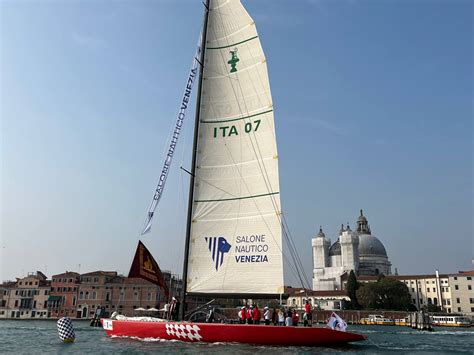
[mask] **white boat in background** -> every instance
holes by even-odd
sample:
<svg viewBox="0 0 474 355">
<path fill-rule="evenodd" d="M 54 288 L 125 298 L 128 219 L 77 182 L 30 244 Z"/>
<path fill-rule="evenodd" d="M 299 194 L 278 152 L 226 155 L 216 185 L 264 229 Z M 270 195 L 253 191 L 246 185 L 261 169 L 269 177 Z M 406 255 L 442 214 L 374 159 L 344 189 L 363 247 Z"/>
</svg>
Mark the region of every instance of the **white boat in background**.
<svg viewBox="0 0 474 355">
<path fill-rule="evenodd" d="M 370 315 L 366 318 L 361 318 L 360 320 L 360 324 L 369 325 L 395 325 L 395 321 L 392 319 L 383 317 L 382 315 Z"/>
<path fill-rule="evenodd" d="M 470 327 L 471 325 L 471 321 L 467 318 L 463 316 L 459 315 L 451 315 L 445 314 L 447 315 L 434 315 L 430 316 L 432 323 L 433 326 L 459 327 Z"/>
</svg>

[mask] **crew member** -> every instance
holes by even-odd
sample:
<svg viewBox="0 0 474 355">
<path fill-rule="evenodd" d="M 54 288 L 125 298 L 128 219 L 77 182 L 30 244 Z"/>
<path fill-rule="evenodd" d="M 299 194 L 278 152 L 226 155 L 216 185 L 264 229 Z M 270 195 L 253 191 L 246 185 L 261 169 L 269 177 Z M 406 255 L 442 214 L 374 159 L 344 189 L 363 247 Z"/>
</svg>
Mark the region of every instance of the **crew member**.
<svg viewBox="0 0 474 355">
<path fill-rule="evenodd" d="M 308 300 L 306 300 L 305 307 L 304 322 L 304 326 L 312 326 L 312 318 L 311 305 L 310 305 Z"/>
<path fill-rule="evenodd" d="M 251 306 L 247 308 L 247 312 L 246 316 L 247 324 L 253 324 L 253 308 L 254 308 L 252 304 Z"/>
<path fill-rule="evenodd" d="M 258 305 L 255 305 L 255 306 L 252 312 L 253 323 L 256 324 L 260 324 L 261 314 L 260 310 L 258 309 Z"/>
<path fill-rule="evenodd" d="M 241 324 L 245 324 L 246 322 L 246 309 L 243 305 L 238 313 L 239 323 Z"/>
<path fill-rule="evenodd" d="M 265 325 L 270 325 L 271 317 L 270 313 L 271 313 L 269 308 L 270 307 L 266 306 L 264 308 L 264 317 Z"/>
</svg>

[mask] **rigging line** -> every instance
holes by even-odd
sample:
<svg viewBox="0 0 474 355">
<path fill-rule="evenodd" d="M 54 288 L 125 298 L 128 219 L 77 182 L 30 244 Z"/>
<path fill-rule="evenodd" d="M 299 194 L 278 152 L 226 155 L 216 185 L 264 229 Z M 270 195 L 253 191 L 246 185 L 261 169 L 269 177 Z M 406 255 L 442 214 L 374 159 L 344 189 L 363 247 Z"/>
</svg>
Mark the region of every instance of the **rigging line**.
<svg viewBox="0 0 474 355">
<path fill-rule="evenodd" d="M 285 216 L 283 216 L 284 220 L 282 222 L 282 226 L 285 237 L 287 238 L 289 243 L 289 247 L 294 249 L 295 257 L 295 263 L 298 263 L 307 282 L 309 286 L 310 284 L 298 253 L 288 225 Z M 262 163 L 265 174 L 262 170 L 262 175 L 268 179 L 268 183 L 270 191 L 272 191 L 271 188 L 270 178 L 268 177 L 268 173 L 266 167 L 264 163 Z M 262 156 L 259 144 L 254 131 L 252 131 L 258 151 L 259 154 L 255 154 L 262 157 Z M 262 81 L 261 75 L 259 71 L 257 71 L 257 76 L 259 80 L 262 87 L 265 87 L 265 85 Z M 240 83 L 239 77 L 236 74 L 236 79 L 239 85 L 238 85 L 240 89 L 242 97 L 244 97 Z M 251 83 L 255 92 L 258 92 L 252 80 Z M 253 142 L 251 140 L 252 147 L 255 149 Z M 250 56 L 255 59 L 251 51 Z M 247 112 L 248 114 L 248 109 L 246 106 Z M 247 104 L 244 102 L 245 106 Z"/>
<path fill-rule="evenodd" d="M 291 234 L 285 215 L 283 215 L 283 221 L 286 227 L 287 233 L 288 233 L 290 238 L 288 238 L 292 241 L 294 249 L 297 251 L 296 245 L 295 244 L 294 239 Z M 304 270 L 301 259 L 298 253 L 296 251 L 296 256 L 299 264 L 300 266 L 303 270 L 303 276 L 305 277 L 306 281 L 308 284 L 308 286 L 312 286 L 311 285 L 307 276 Z"/>
<path fill-rule="evenodd" d="M 291 235 L 287 232 L 288 226 L 285 227 L 283 222 L 279 219 L 282 227 L 282 231 L 289 247 L 290 253 L 297 269 L 301 269 L 300 270 L 309 286 L 309 282 L 296 249 L 294 244 L 291 239 Z M 272 191 L 270 180 L 264 163 L 262 169 L 260 161 L 257 161 L 263 177 L 265 185 L 267 186 L 267 190 Z M 257 153 L 252 139 L 250 139 L 251 144 L 255 154 L 263 160 L 260 148 L 258 144 L 258 141 L 255 136 L 255 132 L 252 132 L 259 152 Z M 239 108 L 240 113 L 243 114 L 243 111 L 231 80 L 230 83 L 235 96 L 237 100 L 236 101 Z M 236 80 L 241 93 L 243 99 L 245 97 L 242 91 L 242 87 L 240 84 L 239 78 L 236 74 Z M 277 213 L 277 215 L 279 214 L 278 207 L 272 195 L 272 202 Z M 225 63 L 225 60 L 221 52 L 219 52 L 222 59 Z M 299 278 L 303 287 L 304 283 L 300 276 Z M 262 81 L 258 72 L 257 72 L 261 85 Z M 247 114 L 249 114 L 249 109 L 245 107 Z M 254 88 L 254 92 L 256 89 L 252 81 L 252 85 Z M 229 38 L 228 34 L 226 37 L 227 41 Z M 228 74 L 227 76 L 230 80 L 231 79 Z M 246 102 L 244 100 L 244 105 L 246 106 Z M 217 15 L 221 15 L 219 11 Z M 221 20 L 222 22 L 222 15 Z"/>
</svg>

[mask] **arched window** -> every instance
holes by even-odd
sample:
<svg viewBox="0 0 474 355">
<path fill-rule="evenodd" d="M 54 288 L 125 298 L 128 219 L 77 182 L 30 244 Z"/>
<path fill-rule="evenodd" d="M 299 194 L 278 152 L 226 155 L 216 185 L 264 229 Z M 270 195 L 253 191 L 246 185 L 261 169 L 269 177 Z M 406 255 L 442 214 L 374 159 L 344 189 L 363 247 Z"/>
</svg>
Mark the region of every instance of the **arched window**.
<svg viewBox="0 0 474 355">
<path fill-rule="evenodd" d="M 430 298 L 428 298 L 428 304 L 431 305 L 432 303 L 432 299 Z"/>
<path fill-rule="evenodd" d="M 438 301 L 436 297 L 433 299 L 434 306 L 435 305 L 439 304 L 438 303 Z"/>
</svg>

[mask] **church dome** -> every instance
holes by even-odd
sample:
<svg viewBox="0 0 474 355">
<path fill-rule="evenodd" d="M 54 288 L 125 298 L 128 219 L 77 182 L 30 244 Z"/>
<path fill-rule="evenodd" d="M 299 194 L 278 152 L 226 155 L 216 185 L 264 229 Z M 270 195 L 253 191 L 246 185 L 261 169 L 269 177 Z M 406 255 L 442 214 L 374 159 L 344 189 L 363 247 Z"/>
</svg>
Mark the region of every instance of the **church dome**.
<svg viewBox="0 0 474 355">
<path fill-rule="evenodd" d="M 328 252 L 329 256 L 336 256 L 341 255 L 341 245 L 338 239 L 334 244 L 332 244 Z"/>
<path fill-rule="evenodd" d="M 359 234 L 359 256 L 374 255 L 387 257 L 386 249 L 382 243 L 379 239 L 372 235 L 366 234 Z"/>
</svg>

